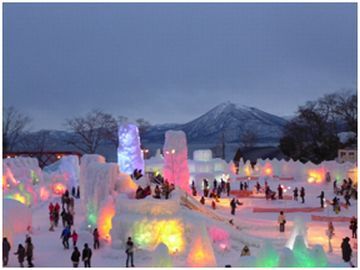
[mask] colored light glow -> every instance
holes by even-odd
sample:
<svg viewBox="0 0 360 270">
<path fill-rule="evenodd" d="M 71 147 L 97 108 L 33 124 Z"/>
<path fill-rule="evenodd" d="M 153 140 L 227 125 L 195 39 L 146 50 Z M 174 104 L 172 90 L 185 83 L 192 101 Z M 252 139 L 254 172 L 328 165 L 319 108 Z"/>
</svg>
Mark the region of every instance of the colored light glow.
<svg viewBox="0 0 360 270">
<path fill-rule="evenodd" d="M 207 267 L 216 266 L 216 260 L 213 252 L 211 243 L 207 240 L 209 239 L 204 239 L 204 231 L 203 233 L 197 236 L 192 246 L 188 256 L 187 258 L 187 262 L 188 266 L 193 267 Z"/>
<path fill-rule="evenodd" d="M 19 183 L 15 178 L 13 175 L 12 171 L 7 167 L 6 167 L 5 171 L 2 177 L 2 180 L 3 190 L 7 188 L 8 189 L 9 189 L 13 186 L 17 186 Z"/>
<path fill-rule="evenodd" d="M 50 192 L 48 191 L 46 187 L 41 187 L 40 190 L 40 197 L 41 201 L 46 201 L 48 200 L 50 196 Z"/>
<path fill-rule="evenodd" d="M 63 195 L 61 194 L 65 193 L 66 189 L 66 186 L 63 184 L 59 182 L 55 183 L 54 183 L 52 187 L 52 190 L 54 194 L 59 195 Z"/>
<path fill-rule="evenodd" d="M 156 248 L 158 244 L 163 243 L 167 246 L 171 254 L 178 253 L 183 251 L 185 247 L 184 234 L 184 230 L 182 222 L 176 219 L 172 220 L 154 220 L 150 221 L 146 219 L 134 223 L 133 234 L 134 241 L 136 245 L 145 249 L 152 249 Z"/>
<path fill-rule="evenodd" d="M 314 170 L 309 170 L 308 175 L 308 180 L 307 178 L 308 183 L 314 183 L 318 184 L 320 183 L 324 180 L 325 176 L 325 170 L 321 168 L 322 169 Z"/>
<path fill-rule="evenodd" d="M 258 256 L 256 260 L 256 267 L 277 267 L 279 266 L 280 258 L 277 252 L 270 243 L 271 242 L 265 242 L 265 246 L 260 251 Z"/>
<path fill-rule="evenodd" d="M 115 209 L 114 204 L 110 200 L 100 211 L 98 221 L 98 228 L 100 236 L 101 237 L 106 239 L 107 240 L 111 241 L 110 231 L 112 228 L 112 219 L 115 214 Z"/>
<path fill-rule="evenodd" d="M 95 226 L 97 222 L 97 212 L 93 204 L 94 203 L 89 202 L 87 205 L 87 221 L 90 226 L 91 228 L 91 226 Z"/>
<path fill-rule="evenodd" d="M 246 176 L 250 176 L 251 174 L 251 172 L 250 165 L 246 165 L 244 169 L 244 171 L 246 175 Z"/>
<path fill-rule="evenodd" d="M 4 198 L 7 198 L 12 199 L 18 201 L 23 204 L 28 205 L 27 201 L 26 200 L 25 196 L 23 196 L 19 193 L 15 193 L 13 194 L 8 195 Z"/>
<path fill-rule="evenodd" d="M 270 175 L 272 174 L 272 169 L 270 168 L 266 168 L 265 170 L 265 174 L 269 176 Z"/>
</svg>

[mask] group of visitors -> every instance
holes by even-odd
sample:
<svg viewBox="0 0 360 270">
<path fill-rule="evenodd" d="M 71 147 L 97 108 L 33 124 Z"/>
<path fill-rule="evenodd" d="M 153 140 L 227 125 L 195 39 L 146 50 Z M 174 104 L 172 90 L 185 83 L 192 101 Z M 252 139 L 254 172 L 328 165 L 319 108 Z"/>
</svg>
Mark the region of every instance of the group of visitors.
<svg viewBox="0 0 360 270">
<path fill-rule="evenodd" d="M 33 260 L 33 253 L 34 247 L 30 236 L 26 235 L 25 243 L 25 247 L 21 244 L 18 245 L 18 248 L 14 255 L 17 255 L 18 261 L 20 265 L 20 267 L 24 267 L 24 263 L 25 259 L 26 258 L 28 265 L 28 267 L 34 267 Z M 3 264 L 4 268 L 8 264 L 11 247 L 10 243 L 6 237 L 4 237 L 3 240 Z"/>
<path fill-rule="evenodd" d="M 305 203 L 305 188 L 303 187 L 300 188 L 300 193 L 299 195 L 299 191 L 298 187 L 295 187 L 293 191 L 293 199 L 296 201 L 298 201 L 298 198 L 300 194 L 301 202 L 301 203 Z"/>
</svg>

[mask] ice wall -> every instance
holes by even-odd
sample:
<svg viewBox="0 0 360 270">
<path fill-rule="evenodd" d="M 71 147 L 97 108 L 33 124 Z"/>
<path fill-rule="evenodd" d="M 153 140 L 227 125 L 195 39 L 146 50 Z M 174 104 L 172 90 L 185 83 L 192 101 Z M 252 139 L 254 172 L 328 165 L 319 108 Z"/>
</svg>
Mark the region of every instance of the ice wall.
<svg viewBox="0 0 360 270">
<path fill-rule="evenodd" d="M 118 164 L 120 168 L 121 172 L 131 175 L 135 169 L 144 171 L 144 163 L 143 154 L 141 150 L 141 145 L 140 141 L 139 132 L 137 126 L 133 124 L 125 124 L 120 126 L 118 132 L 119 140 L 119 144 L 117 152 L 118 152 Z"/>
<path fill-rule="evenodd" d="M 32 213 L 31 209 L 27 207 L 23 204 L 15 200 L 9 199 L 3 199 L 3 220 L 7 222 L 3 222 L 3 236 L 8 238 L 13 247 L 16 246 L 12 242 L 14 236 L 19 233 L 23 233 L 23 234 L 27 233 L 29 228 L 31 228 L 32 224 Z"/>
<path fill-rule="evenodd" d="M 165 133 L 165 143 L 163 148 L 164 160 L 164 164 L 163 171 L 165 179 L 177 186 L 190 193 L 189 183 L 190 179 L 188 164 L 188 153 L 186 137 L 185 133 L 182 131 L 176 131 L 170 130 Z"/>
</svg>

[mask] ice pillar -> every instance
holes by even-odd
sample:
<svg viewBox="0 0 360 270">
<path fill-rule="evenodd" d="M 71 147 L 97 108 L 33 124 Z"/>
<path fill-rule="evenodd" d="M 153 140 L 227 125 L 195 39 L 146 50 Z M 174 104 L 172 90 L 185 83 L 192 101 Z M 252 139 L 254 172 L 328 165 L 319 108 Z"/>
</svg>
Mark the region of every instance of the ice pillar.
<svg viewBox="0 0 360 270">
<path fill-rule="evenodd" d="M 189 181 L 190 177 L 188 165 L 188 153 L 186 137 L 185 133 L 182 131 L 176 131 L 170 130 L 165 133 L 165 143 L 163 148 L 164 162 L 163 172 L 165 179 L 177 186 L 189 192 Z"/>
<path fill-rule="evenodd" d="M 144 161 L 142 152 L 140 146 L 140 141 L 139 132 L 137 126 L 133 124 L 124 124 L 119 127 L 118 135 L 119 139 L 119 144 L 117 154 L 118 152 L 118 164 L 121 172 L 131 175 L 134 171 L 136 169 L 144 171 Z"/>
</svg>

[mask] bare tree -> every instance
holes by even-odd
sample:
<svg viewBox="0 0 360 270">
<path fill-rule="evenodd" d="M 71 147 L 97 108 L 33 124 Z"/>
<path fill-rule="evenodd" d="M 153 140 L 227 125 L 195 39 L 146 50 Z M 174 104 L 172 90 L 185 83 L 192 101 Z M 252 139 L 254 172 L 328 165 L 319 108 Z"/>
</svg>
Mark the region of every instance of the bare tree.
<svg viewBox="0 0 360 270">
<path fill-rule="evenodd" d="M 21 137 L 25 131 L 31 120 L 28 116 L 26 116 L 13 107 L 5 108 L 4 112 L 3 121 L 3 151 L 6 152 L 12 151 L 14 147 L 21 139 Z"/>
<path fill-rule="evenodd" d="M 77 117 L 66 121 L 65 125 L 68 129 L 74 133 L 74 136 L 66 141 L 69 144 L 86 153 L 95 153 L 100 144 L 103 143 L 109 139 L 109 137 L 114 136 L 114 131 L 117 130 L 117 122 L 115 118 L 111 115 L 103 112 L 99 110 L 93 110 L 83 117 Z"/>
<path fill-rule="evenodd" d="M 151 126 L 150 122 L 142 118 L 138 118 L 137 120 L 136 118 L 136 124 L 138 125 L 139 133 L 139 134 L 141 138 L 144 134 Z"/>
<path fill-rule="evenodd" d="M 120 115 L 117 119 L 117 125 L 113 126 L 113 127 L 106 135 L 107 140 L 108 140 L 116 147 L 117 147 L 119 143 L 118 136 L 118 127 L 121 125 L 129 122 L 128 117 L 127 117 Z"/>
<path fill-rule="evenodd" d="M 252 147 L 256 144 L 258 140 L 258 136 L 257 135 L 254 131 L 247 129 L 242 134 L 240 140 L 241 144 L 245 147 Z"/>
</svg>

